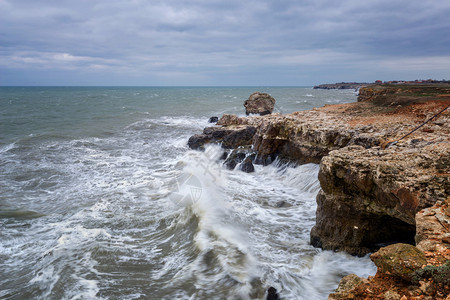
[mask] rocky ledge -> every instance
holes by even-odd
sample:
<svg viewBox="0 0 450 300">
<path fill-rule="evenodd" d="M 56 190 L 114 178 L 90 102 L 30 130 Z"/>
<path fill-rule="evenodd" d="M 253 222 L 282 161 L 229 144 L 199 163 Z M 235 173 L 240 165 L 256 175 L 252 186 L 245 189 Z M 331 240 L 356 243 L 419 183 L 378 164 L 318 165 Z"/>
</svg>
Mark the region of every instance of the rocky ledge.
<svg viewBox="0 0 450 300">
<path fill-rule="evenodd" d="M 250 150 L 253 163 L 268 164 L 276 157 L 298 163 L 320 163 L 319 177 L 321 189 L 317 197 L 316 223 L 311 232 L 311 245 L 325 249 L 346 251 L 352 254 L 361 255 L 376 251 L 382 247 L 396 243 L 413 247 L 404 253 L 418 254 L 424 260 L 410 268 L 408 276 L 398 276 L 393 270 L 402 265 L 412 265 L 407 261 L 391 259 L 392 255 L 378 252 L 372 256 L 378 268 L 377 276 L 367 279 L 352 279 L 343 283 L 333 297 L 340 299 L 372 297 L 397 299 L 395 295 L 438 297 L 448 292 L 448 282 L 433 277 L 444 276 L 449 268 L 450 234 L 449 230 L 450 172 L 450 109 L 444 110 L 450 103 L 450 85 L 423 86 L 372 86 L 361 88 L 359 102 L 339 105 L 332 105 L 285 115 L 275 114 L 240 118 L 233 115 L 224 115 L 214 127 L 206 128 L 202 134 L 191 137 L 188 144 L 193 148 L 201 148 L 205 142 L 221 143 L 224 148 L 245 148 Z M 406 135 L 439 112 L 443 112 L 409 135 Z M 394 294 L 392 286 L 382 285 L 388 281 L 399 288 Z M 391 260 L 393 268 L 386 268 L 384 260 Z"/>
</svg>

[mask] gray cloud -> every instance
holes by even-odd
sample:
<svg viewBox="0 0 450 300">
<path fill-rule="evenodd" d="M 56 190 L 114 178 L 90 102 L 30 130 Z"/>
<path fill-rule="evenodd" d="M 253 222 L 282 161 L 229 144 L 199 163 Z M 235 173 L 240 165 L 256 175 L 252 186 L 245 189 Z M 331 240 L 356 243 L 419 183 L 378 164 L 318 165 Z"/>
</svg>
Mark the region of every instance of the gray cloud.
<svg viewBox="0 0 450 300">
<path fill-rule="evenodd" d="M 439 79 L 450 77 L 450 27 L 447 20 L 450 13 L 450 5 L 443 1 L 385 1 L 360 1 L 350 0 L 337 2 L 328 0 L 304 1 L 234 1 L 175 0 L 169 1 L 120 0 L 102 1 L 0 0 L 0 84 L 52 84 L 52 80 L 58 84 L 191 85 L 299 85 L 341 80 L 408 79 L 431 77 Z"/>
</svg>

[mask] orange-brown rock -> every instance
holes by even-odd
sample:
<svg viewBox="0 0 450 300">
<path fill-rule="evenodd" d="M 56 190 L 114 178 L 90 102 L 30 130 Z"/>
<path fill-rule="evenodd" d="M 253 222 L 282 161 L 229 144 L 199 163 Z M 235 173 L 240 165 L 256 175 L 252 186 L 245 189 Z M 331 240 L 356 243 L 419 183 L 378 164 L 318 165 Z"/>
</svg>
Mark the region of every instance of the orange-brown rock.
<svg viewBox="0 0 450 300">
<path fill-rule="evenodd" d="M 446 273 L 450 268 L 450 257 L 448 227 L 448 202 L 450 191 L 450 109 L 444 110 L 450 106 L 450 86 L 419 87 L 405 86 L 379 87 L 373 86 L 361 89 L 359 102 L 329 106 L 285 115 L 275 114 L 242 118 L 224 115 L 218 123 L 224 130 L 251 127 L 256 129 L 250 142 L 257 155 L 255 162 L 268 163 L 276 156 L 299 163 L 320 162 L 319 180 L 322 188 L 317 197 L 316 224 L 311 233 L 311 244 L 325 249 L 342 250 L 361 255 L 374 251 L 383 246 L 397 242 L 417 244 L 417 248 L 425 254 L 427 266 L 419 270 L 415 269 L 417 281 L 412 282 L 383 271 L 368 280 L 362 280 L 348 292 L 343 286 L 336 299 L 394 299 L 420 297 L 427 299 L 445 299 L 449 292 L 449 284 L 445 284 Z M 441 110 L 440 115 L 423 124 Z"/>
</svg>

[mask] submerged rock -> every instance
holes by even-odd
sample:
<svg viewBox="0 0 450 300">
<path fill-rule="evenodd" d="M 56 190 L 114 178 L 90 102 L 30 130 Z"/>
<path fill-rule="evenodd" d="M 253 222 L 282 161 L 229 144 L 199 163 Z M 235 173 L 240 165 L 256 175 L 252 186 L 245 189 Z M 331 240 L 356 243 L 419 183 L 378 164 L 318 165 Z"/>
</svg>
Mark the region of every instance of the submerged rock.
<svg viewBox="0 0 450 300">
<path fill-rule="evenodd" d="M 256 92 L 252 94 L 251 94 L 247 100 L 245 101 L 244 106 L 246 110 L 246 115 L 253 114 L 258 114 L 262 116 L 264 115 L 271 114 L 273 111 L 275 103 L 276 100 L 271 96 L 266 93 Z"/>
</svg>

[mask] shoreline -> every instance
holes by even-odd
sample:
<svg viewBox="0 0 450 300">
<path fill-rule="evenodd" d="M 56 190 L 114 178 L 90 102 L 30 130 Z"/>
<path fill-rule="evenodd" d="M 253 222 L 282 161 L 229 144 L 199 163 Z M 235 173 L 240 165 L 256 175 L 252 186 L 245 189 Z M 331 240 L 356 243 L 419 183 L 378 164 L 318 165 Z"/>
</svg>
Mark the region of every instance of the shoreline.
<svg viewBox="0 0 450 300">
<path fill-rule="evenodd" d="M 326 106 L 285 115 L 275 114 L 261 116 L 239 117 L 232 115 L 224 115 L 215 126 L 206 128 L 203 133 L 192 137 L 189 141 L 190 147 L 200 149 L 204 143 L 220 143 L 231 152 L 240 147 L 248 147 L 254 154 L 250 163 L 269 165 L 276 157 L 301 164 L 311 162 L 320 163 L 319 177 L 321 188 L 317 200 L 316 224 L 311 232 L 311 244 L 324 249 L 345 251 L 356 256 L 383 250 L 383 246 L 401 242 L 416 249 L 425 255 L 425 261 L 444 273 L 450 258 L 450 227 L 436 225 L 430 230 L 430 224 L 450 224 L 450 215 L 447 211 L 450 203 L 449 168 L 450 116 L 447 110 L 409 136 L 386 148 L 389 141 L 395 141 L 450 104 L 450 85 L 404 85 L 400 86 L 372 85 L 361 88 L 358 102 Z M 375 278 L 362 280 L 350 287 L 339 287 L 334 299 L 344 299 L 363 285 L 378 287 L 373 289 L 377 294 L 359 291 L 357 297 L 383 297 L 389 291 L 410 296 L 440 297 L 449 291 L 447 285 L 423 275 L 422 265 L 413 270 L 432 287 L 425 291 L 420 289 L 423 285 L 411 280 L 407 283 L 381 288 L 382 284 L 400 277 L 381 268 L 382 263 L 373 259 L 378 268 Z M 427 209 L 435 211 L 433 217 L 420 217 Z M 396 267 L 402 266 L 402 262 L 397 262 Z"/>
</svg>

